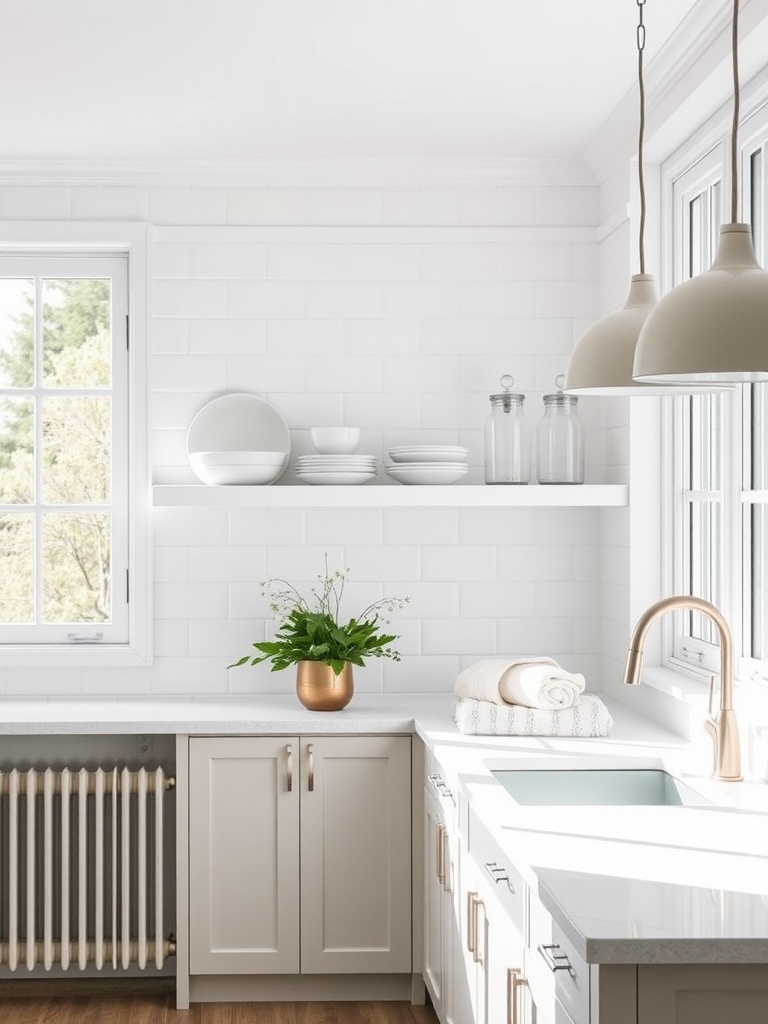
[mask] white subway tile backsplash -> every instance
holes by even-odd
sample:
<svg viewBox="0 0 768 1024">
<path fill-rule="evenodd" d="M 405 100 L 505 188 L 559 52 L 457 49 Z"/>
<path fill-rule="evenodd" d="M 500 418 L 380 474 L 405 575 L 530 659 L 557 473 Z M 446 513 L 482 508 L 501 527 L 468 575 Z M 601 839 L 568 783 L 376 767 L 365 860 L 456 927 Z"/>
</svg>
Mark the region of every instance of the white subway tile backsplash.
<svg viewBox="0 0 768 1024">
<path fill-rule="evenodd" d="M 422 653 L 429 655 L 457 655 L 473 652 L 480 658 L 494 655 L 496 651 L 496 623 L 492 620 L 484 618 L 432 618 L 424 620 L 422 630 Z"/>
<path fill-rule="evenodd" d="M 105 221 L 144 221 L 148 220 L 149 200 L 148 189 L 141 187 L 125 187 L 114 185 L 100 185 L 98 186 L 76 186 L 71 189 L 71 219 L 76 220 Z"/>
<path fill-rule="evenodd" d="M 154 317 L 150 325 L 150 351 L 156 354 L 175 354 L 184 353 L 188 350 L 189 336 L 189 323 L 186 319 L 174 318 L 164 318 Z"/>
<path fill-rule="evenodd" d="M 536 214 L 535 193 L 533 188 L 524 187 L 497 189 L 464 189 L 459 192 L 459 223 L 463 225 L 529 225 L 534 223 Z"/>
<path fill-rule="evenodd" d="M 382 297 L 382 284 L 375 282 L 342 281 L 338 282 L 311 281 L 306 284 L 306 314 L 310 317 L 354 318 L 359 317 L 379 317 L 383 314 Z"/>
<path fill-rule="evenodd" d="M 427 580 L 494 580 L 497 576 L 497 552 L 492 545 L 466 544 L 461 546 L 436 546 L 424 547 L 422 555 L 422 579 Z"/>
<path fill-rule="evenodd" d="M 195 279 L 228 279 L 232 280 L 249 279 L 262 279 L 266 277 L 267 259 L 267 249 L 265 244 L 249 243 L 200 243 L 189 246 L 189 277 Z"/>
<path fill-rule="evenodd" d="M 227 614 L 228 602 L 227 584 L 223 582 L 156 582 L 154 590 L 154 615 L 157 620 L 181 618 L 195 620 L 213 618 L 225 618 Z"/>
<path fill-rule="evenodd" d="M 326 509 L 308 509 L 306 513 L 306 542 L 311 545 L 378 545 L 382 543 L 381 511 L 374 509 L 350 509 L 346 510 Z"/>
<path fill-rule="evenodd" d="M 556 652 L 572 652 L 574 648 L 574 623 L 571 617 L 561 618 L 548 615 L 544 617 L 531 617 L 499 618 L 497 622 L 497 653 L 507 656 L 548 656 L 560 660 L 559 656 Z"/>
<path fill-rule="evenodd" d="M 225 189 L 199 187 L 183 188 L 177 186 L 169 187 L 151 187 L 149 195 L 149 218 L 152 223 L 158 225 L 169 225 L 192 224 L 197 225 L 226 223 L 226 193 Z"/>
<path fill-rule="evenodd" d="M 419 346 L 420 322 L 416 318 L 408 319 L 345 319 L 343 323 L 343 351 L 353 355 L 396 355 L 416 352 Z"/>
<path fill-rule="evenodd" d="M 304 191 L 299 189 L 254 188 L 228 188 L 226 194 L 226 217 L 223 222 L 232 225 L 295 225 L 304 223 L 306 215 L 305 207 L 306 199 Z"/>
<path fill-rule="evenodd" d="M 266 351 L 273 355 L 285 356 L 316 353 L 329 354 L 337 354 L 343 351 L 345 326 L 342 320 L 320 319 L 272 319 L 265 321 L 266 341 Z"/>
<path fill-rule="evenodd" d="M 71 194 L 70 189 L 63 187 L 44 186 L 32 187 L 17 185 L 4 185 L 0 190 L 0 215 L 2 219 L 30 221 L 51 220 L 68 220 L 71 215 Z"/>
<path fill-rule="evenodd" d="M 386 546 L 407 544 L 430 545 L 434 544 L 443 545 L 458 543 L 458 511 L 454 509 L 389 509 L 383 515 L 383 542 Z M 389 463 L 389 458 L 384 456 L 385 462 Z"/>
<path fill-rule="evenodd" d="M 353 189 L 339 188 L 341 189 L 313 189 L 306 196 L 306 223 L 312 225 L 367 225 L 382 223 L 382 194 L 375 190 Z"/>
<path fill-rule="evenodd" d="M 508 280 L 556 280 L 569 279 L 572 275 L 573 260 L 571 244 L 564 242 L 517 242 L 501 244 L 497 248 L 497 269 L 498 277 Z"/>
<path fill-rule="evenodd" d="M 267 280 L 263 281 L 229 281 L 226 285 L 226 315 L 237 317 L 303 317 L 307 312 L 306 284 L 300 281 L 288 281 Z"/>
<path fill-rule="evenodd" d="M 418 247 L 412 244 L 357 244 L 353 243 L 343 246 L 343 276 L 348 279 L 393 280 L 417 280 L 420 275 L 420 260 Z"/>
<path fill-rule="evenodd" d="M 0 214 L 16 219 L 148 218 L 156 224 L 149 249 L 150 460 L 156 480 L 194 481 L 186 454 L 186 432 L 192 416 L 215 395 L 235 389 L 263 395 L 282 413 L 291 430 L 292 460 L 279 485 L 296 483 L 295 456 L 311 451 L 310 426 L 348 424 L 363 428 L 359 450 L 384 459 L 392 444 L 463 444 L 470 450 L 471 482 L 483 482 L 483 429 L 501 373 L 511 372 L 527 398 L 525 410 L 532 430 L 542 413 L 541 394 L 552 390 L 580 331 L 594 319 L 602 301 L 596 283 L 613 273 L 591 240 L 597 189 L 530 187 L 460 189 L 122 188 L 79 186 L 72 189 L 0 188 Z M 271 673 L 268 666 L 227 671 L 227 666 L 275 629 L 259 582 L 280 575 L 307 595 L 325 569 L 350 568 L 344 603 L 352 614 L 383 595 L 412 598 L 391 620 L 403 661 L 374 660 L 354 674 L 359 692 L 448 692 L 460 669 L 483 656 L 544 652 L 595 669 L 618 604 L 628 605 L 625 510 L 555 509 L 345 508 L 155 507 L 152 511 L 154 535 L 154 665 L 145 669 L 108 673 L 38 674 L 2 673 L 2 692 L 53 694 L 91 692 L 211 695 L 294 692 L 294 672 Z M 624 472 L 627 412 L 584 400 L 590 473 Z M 377 484 L 401 488 L 380 471 Z"/>
<path fill-rule="evenodd" d="M 392 225 L 437 225 L 454 224 L 458 222 L 458 195 L 454 190 L 428 189 L 391 189 L 384 192 L 382 198 L 382 223 Z"/>
<path fill-rule="evenodd" d="M 162 317 L 202 317 L 225 316 L 227 312 L 227 287 L 224 281 L 155 280 L 152 299 L 154 315 Z"/>
<path fill-rule="evenodd" d="M 266 571 L 266 554 L 264 545 L 250 547 L 242 545 L 211 546 L 200 544 L 189 547 L 189 580 L 194 581 L 246 581 L 264 579 Z"/>
<path fill-rule="evenodd" d="M 207 354 L 216 354 L 222 358 L 231 355 L 248 355 L 264 353 L 267 349 L 266 334 L 266 321 L 257 318 L 195 319 L 188 321 L 188 349 L 190 354 L 200 355 Z"/>
<path fill-rule="evenodd" d="M 344 394 L 360 392 L 374 392 L 382 390 L 382 360 L 375 356 L 349 355 L 312 354 L 305 357 L 305 390 L 309 392 L 329 392 L 338 391 Z"/>
<path fill-rule="evenodd" d="M 270 243 L 267 250 L 267 274 L 269 278 L 306 280 L 325 279 L 340 279 L 344 277 L 345 249 L 339 244 L 279 243 Z"/>
</svg>

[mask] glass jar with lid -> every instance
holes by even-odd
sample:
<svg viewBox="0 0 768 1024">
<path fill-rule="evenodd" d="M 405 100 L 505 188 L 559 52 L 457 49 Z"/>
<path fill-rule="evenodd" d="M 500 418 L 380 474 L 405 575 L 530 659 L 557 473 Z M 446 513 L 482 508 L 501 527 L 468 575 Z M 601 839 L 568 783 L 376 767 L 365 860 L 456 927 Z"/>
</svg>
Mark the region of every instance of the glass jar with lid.
<svg viewBox="0 0 768 1024">
<path fill-rule="evenodd" d="M 583 426 L 578 413 L 578 397 L 561 392 L 564 376 L 560 375 L 556 378 L 557 393 L 543 395 L 544 414 L 538 425 L 536 442 L 537 456 L 537 479 L 540 484 L 582 484 L 584 480 L 584 437 Z"/>
<path fill-rule="evenodd" d="M 502 392 L 490 395 L 491 413 L 485 424 L 485 483 L 490 484 L 528 484 L 530 471 L 530 439 L 523 411 L 525 395 L 510 391 L 515 381 L 511 375 L 505 373 L 500 380 Z"/>
</svg>

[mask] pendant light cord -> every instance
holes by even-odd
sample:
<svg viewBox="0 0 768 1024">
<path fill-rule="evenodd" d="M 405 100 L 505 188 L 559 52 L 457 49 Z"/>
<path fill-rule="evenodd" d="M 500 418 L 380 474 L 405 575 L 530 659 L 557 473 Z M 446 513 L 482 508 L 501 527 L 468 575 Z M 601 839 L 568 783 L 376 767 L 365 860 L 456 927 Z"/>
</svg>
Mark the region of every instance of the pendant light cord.
<svg viewBox="0 0 768 1024">
<path fill-rule="evenodd" d="M 640 203 L 639 246 L 639 254 L 640 274 L 645 274 L 645 257 L 644 240 L 646 213 L 646 206 L 643 151 L 645 126 L 645 91 L 643 73 L 645 38 L 645 27 L 643 21 L 643 13 L 646 0 L 637 0 L 639 19 L 637 27 L 638 75 L 639 98 L 640 102 L 639 111 L 638 168 Z"/>
<path fill-rule="evenodd" d="M 739 124 L 740 106 L 739 72 L 738 59 L 738 38 L 739 0 L 733 1 L 732 37 L 733 95 L 733 114 L 731 138 L 731 223 L 736 223 L 738 219 L 738 164 L 737 137 Z"/>
</svg>

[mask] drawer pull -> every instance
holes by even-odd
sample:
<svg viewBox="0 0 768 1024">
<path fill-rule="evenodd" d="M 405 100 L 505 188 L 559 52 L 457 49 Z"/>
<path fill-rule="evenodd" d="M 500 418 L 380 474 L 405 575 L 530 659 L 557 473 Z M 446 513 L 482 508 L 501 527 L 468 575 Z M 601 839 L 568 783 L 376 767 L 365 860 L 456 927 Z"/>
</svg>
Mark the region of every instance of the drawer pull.
<svg viewBox="0 0 768 1024">
<path fill-rule="evenodd" d="M 515 895 L 515 889 L 504 867 L 499 865 L 495 862 L 486 862 L 485 865 L 486 870 L 495 883 L 505 882 L 511 894 Z"/>
<path fill-rule="evenodd" d="M 549 968 L 554 972 L 564 970 L 573 976 L 573 970 L 567 954 L 563 952 L 560 946 L 556 944 L 539 944 L 537 948 L 540 954 Z"/>
<path fill-rule="evenodd" d="M 429 780 L 437 791 L 443 796 L 452 800 L 454 799 L 451 791 L 445 783 L 440 775 L 428 775 Z"/>
<path fill-rule="evenodd" d="M 309 743 L 307 748 L 309 761 L 308 772 L 308 791 L 313 793 L 315 780 L 314 771 L 314 745 Z"/>
<path fill-rule="evenodd" d="M 445 888 L 445 827 L 443 823 L 438 823 L 436 831 L 436 872 L 437 878 L 444 890 Z"/>
<path fill-rule="evenodd" d="M 293 770 L 292 747 L 289 743 L 286 747 L 287 763 L 287 791 L 292 793 L 293 783 Z"/>
<path fill-rule="evenodd" d="M 521 969 L 517 968 L 510 968 L 507 972 L 507 1024 L 518 1024 L 518 992 L 519 988 L 526 985 L 526 981 L 522 975 Z"/>
</svg>

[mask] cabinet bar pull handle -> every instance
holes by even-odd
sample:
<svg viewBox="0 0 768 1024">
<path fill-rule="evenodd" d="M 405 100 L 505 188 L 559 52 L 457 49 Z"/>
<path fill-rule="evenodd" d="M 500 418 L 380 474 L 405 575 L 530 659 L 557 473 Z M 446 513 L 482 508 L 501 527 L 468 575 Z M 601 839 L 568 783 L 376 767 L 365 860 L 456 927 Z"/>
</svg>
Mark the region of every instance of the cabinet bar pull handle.
<svg viewBox="0 0 768 1024">
<path fill-rule="evenodd" d="M 472 892 L 467 892 L 467 949 L 473 956 L 473 960 L 475 957 L 476 933 L 476 920 L 474 912 L 475 902 L 477 898 L 477 894 Z"/>
<path fill-rule="evenodd" d="M 308 744 L 308 755 L 309 759 L 308 774 L 308 791 L 313 793 L 314 789 L 314 748 L 313 744 Z"/>
<path fill-rule="evenodd" d="M 293 781 L 293 770 L 292 751 L 292 747 L 289 743 L 286 747 L 287 761 L 287 791 L 292 793 Z"/>
<path fill-rule="evenodd" d="M 451 892 L 452 881 L 450 849 L 449 844 L 449 833 L 447 827 L 443 825 L 442 845 L 443 847 L 443 887 L 444 891 Z"/>
<path fill-rule="evenodd" d="M 518 988 L 526 984 L 520 968 L 509 968 L 507 974 L 507 1024 L 518 1024 Z"/>
<path fill-rule="evenodd" d="M 436 872 L 439 883 L 445 888 L 445 870 L 444 843 L 445 827 L 443 823 L 438 823 L 437 827 L 436 848 Z"/>
<path fill-rule="evenodd" d="M 511 881 L 508 876 L 506 869 L 495 862 L 486 862 L 484 866 L 495 883 L 506 882 L 508 888 L 511 894 L 515 894 L 515 889 Z"/>
<path fill-rule="evenodd" d="M 551 971 L 565 970 L 572 974 L 572 968 L 567 953 L 563 952 L 560 946 L 556 944 L 539 944 L 537 949 Z"/>
<path fill-rule="evenodd" d="M 474 902 L 474 940 L 473 959 L 476 964 L 484 965 L 484 958 L 479 949 L 479 933 L 478 910 L 482 908 L 485 917 L 485 905 L 483 900 L 478 895 Z M 483 953 L 485 953 L 485 939 L 483 945 Z"/>
</svg>

